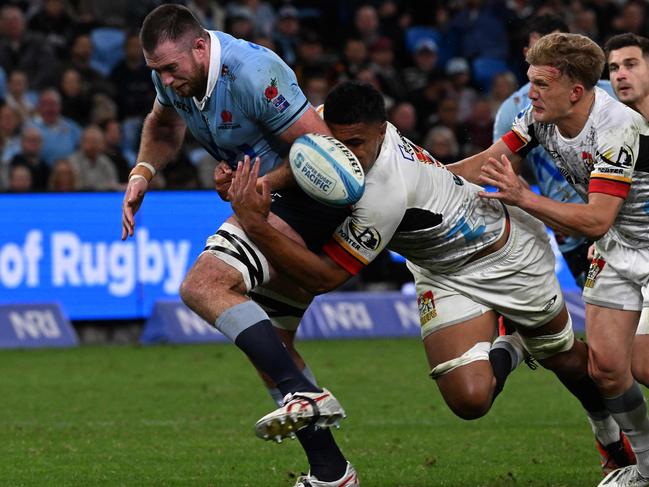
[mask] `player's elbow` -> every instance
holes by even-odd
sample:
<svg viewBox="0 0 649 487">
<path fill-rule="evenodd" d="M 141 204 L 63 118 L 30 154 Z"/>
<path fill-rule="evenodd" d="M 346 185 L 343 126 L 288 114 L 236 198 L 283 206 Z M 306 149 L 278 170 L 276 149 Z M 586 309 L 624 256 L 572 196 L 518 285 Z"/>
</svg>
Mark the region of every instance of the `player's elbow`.
<svg viewBox="0 0 649 487">
<path fill-rule="evenodd" d="M 589 225 L 584 228 L 582 234 L 592 241 L 596 241 L 600 239 L 607 233 L 611 226 L 612 222 L 601 220 L 596 220 Z"/>
</svg>

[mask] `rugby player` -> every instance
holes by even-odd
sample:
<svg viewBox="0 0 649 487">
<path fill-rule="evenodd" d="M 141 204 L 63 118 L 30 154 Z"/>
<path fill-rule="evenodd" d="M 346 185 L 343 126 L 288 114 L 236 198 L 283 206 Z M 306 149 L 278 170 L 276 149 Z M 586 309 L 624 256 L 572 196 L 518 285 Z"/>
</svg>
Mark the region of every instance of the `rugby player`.
<svg viewBox="0 0 649 487">
<path fill-rule="evenodd" d="M 554 256 L 543 224 L 520 209 L 477 197 L 482 188 L 453 174 L 424 151 L 405 138 L 387 121 L 382 95 L 369 85 L 347 82 L 333 89 L 325 101 L 324 118 L 333 134 L 357 156 L 366 173 L 365 193 L 352 208 L 352 214 L 340 225 L 319 256 L 296 243 L 272 227 L 267 216 L 271 202 L 267 184 L 263 182 L 261 195 L 257 190 L 257 169 L 246 160 L 238 169 L 230 191 L 230 200 L 241 225 L 273 265 L 312 293 L 323 293 L 335 288 L 357 273 L 386 247 L 406 257 L 417 288 L 423 342 L 433 378 L 450 409 L 461 418 L 474 419 L 487 413 L 510 373 L 524 358 L 527 350 L 545 367 L 553 371 L 589 412 L 595 413 L 606 408 L 587 370 L 587 346 L 574 338 L 571 322 L 554 270 Z M 517 324 L 517 334 L 494 337 L 499 313 Z"/>
<path fill-rule="evenodd" d="M 531 106 L 517 117 L 511 130 L 488 149 L 457 164 L 452 170 L 470 180 L 495 186 L 499 192 L 480 194 L 483 198 L 494 199 L 519 207 L 565 234 L 583 235 L 596 241 L 596 253 L 588 273 L 583 293 L 586 304 L 586 331 L 589 347 L 589 372 L 604 396 L 608 411 L 628 438 L 638 463 L 610 472 L 601 485 L 616 486 L 649 486 L 649 419 L 643 394 L 631 371 L 632 346 L 642 307 L 649 306 L 649 214 L 645 211 L 649 192 L 649 147 L 646 143 L 649 127 L 642 116 L 595 86 L 603 70 L 606 55 L 593 41 L 581 35 L 560 33 L 543 36 L 528 52 Z M 584 203 L 562 203 L 535 194 L 522 184 L 516 173 L 524 156 L 537 145 L 542 145 L 552 157 L 562 174 L 582 198 Z M 603 418 L 590 418 L 594 420 L 612 422 Z"/>
<path fill-rule="evenodd" d="M 152 11 L 143 22 L 140 36 L 147 65 L 153 70 L 152 77 L 157 94 L 153 107 L 144 124 L 138 161 L 130 176 L 122 207 L 122 240 L 133 235 L 135 224 L 134 216 L 142 203 L 150 180 L 179 150 L 187 127 L 201 145 L 220 162 L 217 178 L 222 195 L 228 186 L 232 168 L 244 154 L 253 158 L 258 169 L 273 189 L 281 189 L 293 178 L 283 158 L 289 144 L 298 136 L 308 132 L 330 133 L 299 88 L 294 73 L 279 57 L 267 49 L 218 31 L 206 31 L 187 8 L 177 5 L 163 5 Z M 257 435 L 276 440 L 296 433 L 306 453 L 312 472 L 325 482 L 353 478 L 345 487 L 358 485 L 354 469 L 346 460 L 327 427 L 344 417 L 344 410 L 331 394 L 315 385 L 314 379 L 293 347 L 295 330 L 312 297 L 276 273 L 250 242 L 232 216 L 207 241 L 205 249 L 188 273 L 180 289 L 181 298 L 191 309 L 233 341 L 272 382 L 278 402 L 284 395 L 292 413 L 282 425 L 271 424 L 257 426 Z M 329 234 L 343 219 L 345 213 L 317 204 L 297 189 L 286 189 L 279 194 L 273 206 L 272 222 L 283 235 L 312 248 L 319 248 Z M 305 227 L 306 218 L 318 217 L 320 227 Z M 273 312 L 274 318 L 271 323 L 267 310 Z"/>
<path fill-rule="evenodd" d="M 645 119 L 649 120 L 649 39 L 630 33 L 616 35 L 608 40 L 604 48 L 607 58 L 611 82 L 616 95 L 620 101 L 640 113 Z M 641 383 L 649 387 L 649 333 L 649 308 L 644 306 L 633 343 L 632 366 L 633 376 Z"/>
</svg>

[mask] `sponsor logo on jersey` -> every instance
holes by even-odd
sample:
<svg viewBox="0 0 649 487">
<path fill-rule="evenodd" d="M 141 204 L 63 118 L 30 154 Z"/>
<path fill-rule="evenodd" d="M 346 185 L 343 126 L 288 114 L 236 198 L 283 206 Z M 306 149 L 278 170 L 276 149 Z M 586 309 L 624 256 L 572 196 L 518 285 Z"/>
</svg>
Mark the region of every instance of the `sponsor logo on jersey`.
<svg viewBox="0 0 649 487">
<path fill-rule="evenodd" d="M 628 146 L 624 146 L 619 149 L 619 151 L 616 157 L 611 150 L 604 153 L 596 152 L 596 156 L 603 162 L 610 165 L 623 168 L 627 168 L 632 167 L 634 158 L 632 149 Z"/>
<path fill-rule="evenodd" d="M 174 105 L 176 108 L 176 109 L 189 113 L 191 112 L 190 108 L 188 105 L 177 100 L 174 100 Z"/>
<path fill-rule="evenodd" d="M 586 279 L 584 286 L 588 288 L 593 288 L 596 282 L 597 278 L 603 269 L 606 263 L 604 259 L 599 257 L 595 257 L 591 262 Z"/>
<path fill-rule="evenodd" d="M 420 324 L 423 326 L 429 321 L 437 316 L 437 313 L 435 307 L 433 292 L 429 290 L 419 295 L 417 299 L 418 306 L 420 318 Z"/>
<path fill-rule="evenodd" d="M 232 112 L 227 110 L 223 110 L 220 115 L 221 117 L 222 123 L 217 126 L 218 130 L 223 130 L 240 128 L 242 126 L 238 123 L 233 123 L 232 119 L 233 117 Z"/>
<path fill-rule="evenodd" d="M 350 231 L 354 239 L 360 244 L 367 249 L 373 251 L 379 247 L 381 243 L 381 237 L 377 229 L 373 227 L 360 227 L 353 223 L 350 226 Z"/>
</svg>

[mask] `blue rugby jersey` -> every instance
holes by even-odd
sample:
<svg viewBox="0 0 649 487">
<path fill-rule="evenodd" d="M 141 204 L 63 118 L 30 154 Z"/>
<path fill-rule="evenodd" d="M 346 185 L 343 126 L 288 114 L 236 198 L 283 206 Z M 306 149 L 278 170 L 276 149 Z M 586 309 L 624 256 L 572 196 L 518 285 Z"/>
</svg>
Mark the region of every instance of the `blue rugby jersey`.
<svg viewBox="0 0 649 487">
<path fill-rule="evenodd" d="M 153 70 L 152 77 L 157 93 L 157 101 L 164 106 L 173 107 L 184 121 L 195 139 L 216 159 L 228 162 L 233 170 L 244 155 L 261 158 L 260 175 L 264 174 L 280 164 L 289 149 L 276 136 L 288 128 L 307 110 L 309 103 L 299 87 L 294 72 L 272 51 L 247 41 L 238 39 L 219 31 L 208 31 L 211 39 L 210 62 L 206 97 L 202 100 L 180 96 L 170 87 L 165 87 L 157 73 Z"/>
</svg>

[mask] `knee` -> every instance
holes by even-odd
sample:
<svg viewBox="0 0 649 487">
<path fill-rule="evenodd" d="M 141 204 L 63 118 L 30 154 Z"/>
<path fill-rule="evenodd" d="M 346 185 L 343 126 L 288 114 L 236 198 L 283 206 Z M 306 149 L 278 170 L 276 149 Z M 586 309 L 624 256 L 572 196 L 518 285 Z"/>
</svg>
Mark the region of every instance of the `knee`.
<svg viewBox="0 0 649 487">
<path fill-rule="evenodd" d="M 593 353 L 591 349 L 589 360 L 589 374 L 600 390 L 604 392 L 617 389 L 618 384 L 624 380 L 628 372 L 629 367 L 624 357 L 618 356 L 605 356 L 601 354 Z"/>
<path fill-rule="evenodd" d="M 445 394 L 443 393 L 445 401 L 454 414 L 463 419 L 468 420 L 477 419 L 484 416 L 490 409 L 492 403 L 493 387 L 487 387 L 483 384 L 467 381 Z"/>
</svg>

